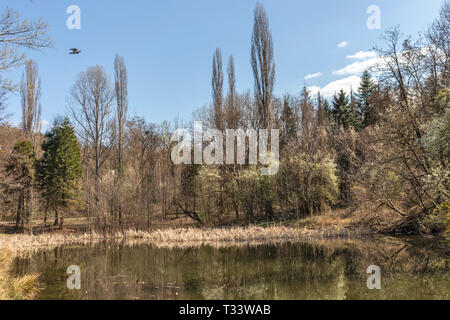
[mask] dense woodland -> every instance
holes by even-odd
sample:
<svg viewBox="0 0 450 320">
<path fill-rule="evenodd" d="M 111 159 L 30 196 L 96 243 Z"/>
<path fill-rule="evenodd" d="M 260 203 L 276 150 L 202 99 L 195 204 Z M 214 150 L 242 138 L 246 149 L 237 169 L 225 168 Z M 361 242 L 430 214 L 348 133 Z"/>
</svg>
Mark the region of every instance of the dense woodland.
<svg viewBox="0 0 450 320">
<path fill-rule="evenodd" d="M 295 220 L 339 210 L 345 215 L 353 214 L 360 218 L 360 223 L 382 232 L 439 232 L 449 228 L 450 90 L 450 2 L 444 2 L 439 15 L 426 32 L 414 39 L 403 36 L 398 28 L 388 30 L 378 45 L 379 64 L 363 73 L 360 87 L 353 92 L 338 91 L 332 99 L 327 99 L 320 94 L 314 95 L 305 88 L 300 92 L 278 97 L 273 94 L 276 79 L 275 54 L 267 15 L 261 4 L 255 7 L 250 60 L 254 77 L 254 88 L 245 92 L 237 92 L 233 57 L 223 60 L 220 48 L 212 54 L 212 101 L 209 106 L 195 112 L 192 120 L 202 120 L 205 127 L 220 129 L 275 128 L 280 130 L 280 157 L 278 174 L 271 176 L 261 176 L 259 165 L 175 165 L 171 160 L 171 149 L 177 143 L 171 140 L 172 132 L 179 127 L 191 127 L 191 123 L 166 122 L 157 124 L 128 113 L 127 69 L 124 58 L 117 54 L 112 77 L 99 64 L 79 73 L 68 96 L 67 118 L 55 120 L 52 129 L 41 135 L 41 81 L 37 62 L 25 58 L 21 51 L 33 49 L 45 50 L 53 45 L 46 24 L 40 21 L 22 21 L 18 13 L 8 8 L 0 17 L 0 215 L 0 221 L 14 221 L 17 232 L 33 232 L 31 221 L 62 228 L 66 218 L 84 217 L 90 229 L 148 228 L 180 216 L 198 226 L 216 226 L 232 223 L 253 223 L 259 221 Z M 22 100 L 22 122 L 19 128 L 9 124 L 5 108 L 11 91 L 18 91 Z M 8 81 L 8 71 L 16 67 L 24 68 L 22 81 L 19 85 Z"/>
</svg>

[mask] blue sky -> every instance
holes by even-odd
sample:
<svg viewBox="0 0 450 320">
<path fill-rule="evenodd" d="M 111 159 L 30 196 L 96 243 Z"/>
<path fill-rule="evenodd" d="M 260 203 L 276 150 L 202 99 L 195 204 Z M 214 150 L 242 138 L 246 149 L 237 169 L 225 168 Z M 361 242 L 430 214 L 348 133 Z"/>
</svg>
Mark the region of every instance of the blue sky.
<svg viewBox="0 0 450 320">
<path fill-rule="evenodd" d="M 43 119 L 50 122 L 57 116 L 64 115 L 68 95 L 78 73 L 93 65 L 103 65 L 112 77 L 114 54 L 124 55 L 129 75 L 129 86 L 130 114 L 144 116 L 148 121 L 155 122 L 174 119 L 189 120 L 193 111 L 211 102 L 211 60 L 216 47 L 221 48 L 225 65 L 230 54 L 234 55 L 238 90 L 242 91 L 254 88 L 250 62 L 250 43 L 253 21 L 253 11 L 256 1 L 250 0 L 130 0 L 126 1 L 96 0 L 33 0 L 1 0 L 0 11 L 8 7 L 18 10 L 26 18 L 41 18 L 50 24 L 55 47 L 41 51 L 28 51 L 27 55 L 38 63 L 42 80 L 42 95 Z M 297 94 L 304 85 L 330 93 L 339 86 L 348 87 L 357 82 L 360 70 L 365 63 L 370 63 L 370 49 L 380 42 L 379 38 L 387 27 L 399 25 L 403 33 L 415 35 L 425 30 L 438 14 L 442 0 L 338 0 L 267 0 L 262 2 L 268 15 L 272 32 L 276 65 L 276 77 L 275 94 L 280 95 L 286 93 Z M 69 30 L 66 26 L 67 15 L 66 10 L 69 5 L 78 5 L 81 9 L 81 30 Z M 372 4 L 381 8 L 381 30 L 370 30 L 365 26 L 369 15 L 365 11 Z M 13 113 L 11 122 L 18 123 L 20 116 L 20 99 L 15 95 L 9 99 L 8 110 Z M 6 76 L 18 82 L 23 69 L 17 69 Z M 68 48 L 77 47 L 83 51 L 80 56 L 68 55 Z M 346 41 L 345 47 L 337 45 Z M 361 51 L 357 57 L 350 57 Z"/>
</svg>

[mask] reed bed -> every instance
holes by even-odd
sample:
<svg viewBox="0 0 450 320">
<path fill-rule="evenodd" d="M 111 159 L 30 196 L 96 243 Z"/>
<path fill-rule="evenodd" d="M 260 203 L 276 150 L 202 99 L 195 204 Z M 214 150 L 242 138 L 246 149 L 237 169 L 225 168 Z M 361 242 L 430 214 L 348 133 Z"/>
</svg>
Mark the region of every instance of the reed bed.
<svg viewBox="0 0 450 320">
<path fill-rule="evenodd" d="M 22 300 L 33 299 L 39 291 L 39 287 L 38 282 L 39 274 L 31 274 L 22 276 L 14 277 L 10 275 L 10 269 L 13 263 L 13 255 L 6 250 L 0 250 L 0 300 Z"/>
<path fill-rule="evenodd" d="M 63 245 L 92 245 L 100 242 L 109 241 L 121 242 L 126 245 L 133 246 L 143 244 L 148 244 L 158 247 L 197 247 L 203 245 L 219 247 L 280 242 L 330 238 L 345 238 L 363 235 L 366 232 L 350 230 L 346 228 L 330 228 L 318 230 L 303 228 L 286 227 L 282 226 L 262 227 L 253 226 L 245 228 L 241 227 L 209 229 L 188 228 L 147 231 L 129 230 L 121 232 L 109 233 L 60 234 L 50 233 L 34 236 L 22 235 L 0 238 L 0 250 L 8 250 L 16 256 L 24 256 L 45 250 L 50 250 Z"/>
</svg>

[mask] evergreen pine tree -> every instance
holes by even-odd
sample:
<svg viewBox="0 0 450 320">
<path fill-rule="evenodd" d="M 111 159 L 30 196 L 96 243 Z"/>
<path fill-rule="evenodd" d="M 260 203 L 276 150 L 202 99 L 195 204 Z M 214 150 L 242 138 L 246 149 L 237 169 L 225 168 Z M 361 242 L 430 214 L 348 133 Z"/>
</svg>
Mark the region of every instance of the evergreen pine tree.
<svg viewBox="0 0 450 320">
<path fill-rule="evenodd" d="M 351 125 L 356 129 L 360 129 L 363 127 L 362 124 L 362 117 L 361 119 L 358 115 L 358 107 L 357 94 L 355 94 L 354 95 L 353 90 L 351 90 L 350 95 L 350 99 Z"/>
<path fill-rule="evenodd" d="M 328 120 L 332 120 L 333 118 L 333 114 L 332 109 L 329 102 L 325 99 L 323 102 L 323 108 L 325 112 L 325 113 L 327 116 Z"/>
<path fill-rule="evenodd" d="M 281 146 L 282 149 L 295 139 L 297 135 L 297 127 L 292 109 L 289 103 L 289 98 L 286 96 L 284 99 L 283 110 L 280 118 L 282 123 L 282 127 Z"/>
<path fill-rule="evenodd" d="M 44 154 L 39 166 L 39 172 L 41 184 L 41 189 L 43 197 L 46 201 L 47 208 L 52 208 L 55 212 L 55 225 L 63 226 L 63 219 L 62 210 L 66 210 L 79 199 L 80 193 L 80 181 L 82 173 L 81 160 L 81 153 L 74 130 L 67 118 L 61 123 L 56 123 L 51 130 L 46 135 L 46 139 L 42 146 Z"/>
<path fill-rule="evenodd" d="M 320 91 L 317 95 L 317 122 L 320 127 L 326 123 L 326 119 L 328 114 L 328 110 L 329 106 L 326 100 L 321 96 Z"/>
<path fill-rule="evenodd" d="M 358 110 L 357 114 L 362 124 L 362 127 L 366 127 L 373 123 L 373 112 L 372 107 L 370 103 L 370 97 L 372 93 L 374 86 L 374 82 L 369 72 L 366 69 L 362 74 L 360 86 L 358 90 L 357 98 L 358 104 Z"/>
<path fill-rule="evenodd" d="M 341 89 L 339 93 L 333 97 L 333 107 L 331 113 L 335 120 L 338 125 L 342 125 L 346 130 L 350 127 L 356 127 L 356 122 L 355 115 L 351 107 L 349 99 L 345 92 Z"/>
</svg>

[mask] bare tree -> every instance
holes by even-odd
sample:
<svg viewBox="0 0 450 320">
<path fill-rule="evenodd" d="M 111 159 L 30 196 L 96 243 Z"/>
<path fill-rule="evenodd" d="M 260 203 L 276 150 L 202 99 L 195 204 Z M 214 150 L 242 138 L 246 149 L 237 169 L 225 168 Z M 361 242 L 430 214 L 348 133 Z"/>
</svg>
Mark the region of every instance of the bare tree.
<svg viewBox="0 0 450 320">
<path fill-rule="evenodd" d="M 52 42 L 48 34 L 49 25 L 48 24 L 40 20 L 36 22 L 33 21 L 21 20 L 19 13 L 11 9 L 7 9 L 0 17 L 0 70 L 5 70 L 20 65 L 25 58 L 25 54 L 17 52 L 19 48 L 39 49 L 51 46 Z"/>
<path fill-rule="evenodd" d="M 116 55 L 114 63 L 115 75 L 115 90 L 117 106 L 116 114 L 117 120 L 116 118 L 118 133 L 118 163 L 119 167 L 122 166 L 123 156 L 123 151 L 124 135 L 125 127 L 127 119 L 128 105 L 128 94 L 127 83 L 128 85 L 127 71 L 123 57 Z"/>
<path fill-rule="evenodd" d="M 22 121 L 21 125 L 25 137 L 32 142 L 36 149 L 37 143 L 35 136 L 40 132 L 41 126 L 41 106 L 40 102 L 41 92 L 41 81 L 39 77 L 38 66 L 33 60 L 27 60 L 24 74 L 23 74 L 20 87 L 20 91 L 22 110 Z"/>
<path fill-rule="evenodd" d="M 215 52 L 213 57 L 212 70 L 212 91 L 214 111 L 213 121 L 217 129 L 223 130 L 223 121 L 222 117 L 223 111 L 223 76 L 222 61 L 221 52 L 218 47 Z"/>
<path fill-rule="evenodd" d="M 230 56 L 227 68 L 228 82 L 228 91 L 225 103 L 224 117 L 227 127 L 227 128 L 235 130 L 239 129 L 242 114 L 241 109 L 241 97 L 239 97 L 236 91 L 236 83 L 234 61 L 233 56 Z M 238 184 L 232 183 L 227 193 L 230 193 L 232 203 L 235 215 L 237 221 L 239 217 Z M 226 178 L 227 181 L 233 181 L 238 178 L 240 166 L 234 161 L 233 165 L 227 165 Z M 237 146 L 233 145 L 235 156 L 237 153 Z"/>
<path fill-rule="evenodd" d="M 117 161 L 118 193 L 117 197 L 119 222 L 120 224 L 122 220 L 122 206 L 120 197 L 121 195 L 121 187 L 123 167 L 123 154 L 124 142 L 125 128 L 127 120 L 128 102 L 128 96 L 127 83 L 128 85 L 127 71 L 123 57 L 116 55 L 114 63 L 115 77 L 115 90 L 117 107 L 116 114 L 117 142 Z"/>
<path fill-rule="evenodd" d="M 98 197 L 100 174 L 100 170 L 107 159 L 107 153 L 110 147 L 110 139 L 112 116 L 112 106 L 114 97 L 114 93 L 104 67 L 98 66 L 88 68 L 86 72 L 81 72 L 71 90 L 71 102 L 69 106 L 69 111 L 72 118 L 77 127 L 77 133 L 81 139 L 84 139 L 89 146 L 89 151 L 93 152 L 94 165 L 95 197 L 96 202 L 98 202 Z"/>
<path fill-rule="evenodd" d="M 25 54 L 20 52 L 19 49 L 38 49 L 48 47 L 53 44 L 48 34 L 49 25 L 40 20 L 36 22 L 32 21 L 22 20 L 19 13 L 11 9 L 6 9 L 4 13 L 0 17 L 0 72 L 5 71 L 18 66 L 25 60 Z M 5 106 L 6 95 L 15 89 L 14 83 L 0 76 L 0 120 L 6 116 L 1 115 L 2 110 Z"/>
<path fill-rule="evenodd" d="M 2 85 L 2 79 L 0 79 L 0 125 L 2 125 L 4 123 L 8 116 L 6 113 L 6 106 L 7 94 L 12 90 L 7 88 L 9 87 Z"/>
<path fill-rule="evenodd" d="M 240 119 L 241 115 L 239 103 L 239 98 L 236 89 L 235 69 L 233 56 L 230 55 L 227 69 L 228 77 L 228 92 L 226 100 L 225 109 L 225 118 L 228 128 L 234 129 L 238 129 Z"/>
<path fill-rule="evenodd" d="M 0 75 L 0 125 L 4 123 L 5 121 L 9 116 L 6 112 L 7 97 L 9 93 L 14 91 L 15 87 L 12 82 L 7 80 L 8 79 L 3 79 Z"/>
<path fill-rule="evenodd" d="M 158 189 L 163 185 L 157 182 L 157 174 L 161 167 L 158 161 L 162 161 L 166 166 L 167 162 L 166 159 L 157 159 L 160 156 L 159 151 L 160 138 L 158 134 L 157 129 L 153 124 L 146 123 L 143 118 L 134 117 L 127 123 L 128 131 L 128 147 L 129 153 L 128 162 L 131 168 L 129 177 L 133 181 L 132 185 L 136 195 L 133 199 L 140 216 L 146 214 L 147 226 L 150 226 L 152 214 L 154 209 L 153 204 L 157 199 L 158 193 Z M 130 207 L 131 200 L 127 204 L 127 208 Z"/>
<path fill-rule="evenodd" d="M 312 129 L 314 113 L 314 110 L 308 89 L 304 87 L 301 94 L 300 111 L 301 109 L 301 143 L 304 149 L 306 150 L 310 147 L 314 148 L 314 146 L 310 146 L 312 138 Z M 307 151 L 312 151 L 311 149 Z"/>
<path fill-rule="evenodd" d="M 434 89 L 435 89 L 433 93 L 437 93 L 438 89 L 448 87 L 450 83 L 450 43 L 449 39 L 450 29 L 450 1 L 445 1 L 442 6 L 438 17 L 430 27 L 426 33 L 428 53 L 429 53 L 429 66 L 431 70 L 431 77 L 433 81 Z"/>
<path fill-rule="evenodd" d="M 258 3 L 254 11 L 254 24 L 251 45 L 251 62 L 254 78 L 254 93 L 258 116 L 259 128 L 271 129 L 273 117 L 272 99 L 275 76 L 275 65 L 273 57 L 273 44 L 267 16 L 262 5 Z M 261 197 L 263 200 L 262 206 L 269 218 L 273 215 L 273 208 L 271 200 Z M 261 196 L 264 193 L 263 187 L 260 187 Z"/>
<path fill-rule="evenodd" d="M 257 4 L 254 13 L 254 24 L 251 45 L 251 62 L 254 78 L 254 91 L 256 103 L 258 110 L 259 119 L 261 128 L 270 128 L 272 123 L 272 98 L 275 76 L 275 65 L 273 57 L 273 45 L 271 33 L 269 27 L 269 22 L 262 4 Z"/>
<path fill-rule="evenodd" d="M 22 123 L 21 123 L 23 135 L 33 144 L 34 150 L 37 149 L 39 134 L 41 127 L 41 106 L 40 102 L 41 92 L 41 81 L 39 77 L 38 66 L 33 60 L 27 60 L 25 66 L 25 71 L 22 77 L 20 87 L 20 91 L 22 111 Z M 32 222 L 33 210 L 35 206 L 35 199 L 33 187 L 33 183 L 30 184 L 24 197 L 19 197 L 19 207 L 26 208 L 24 217 L 30 228 L 30 234 L 32 231 Z"/>
</svg>

